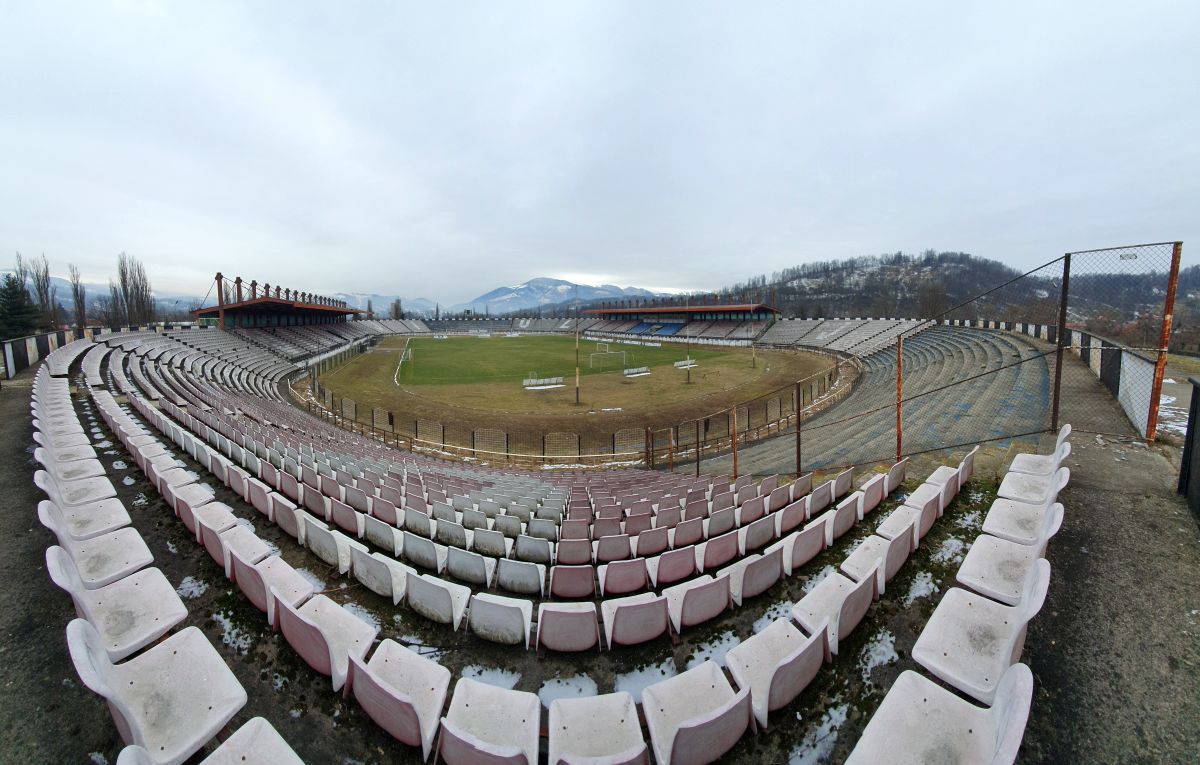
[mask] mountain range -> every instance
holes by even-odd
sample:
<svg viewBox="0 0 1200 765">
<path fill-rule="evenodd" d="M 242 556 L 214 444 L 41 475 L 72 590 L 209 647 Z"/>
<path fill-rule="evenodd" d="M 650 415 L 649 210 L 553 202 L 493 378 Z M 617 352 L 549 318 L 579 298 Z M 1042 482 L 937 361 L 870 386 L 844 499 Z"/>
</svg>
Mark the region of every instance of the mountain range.
<svg viewBox="0 0 1200 765">
<path fill-rule="evenodd" d="M 597 286 L 577 284 L 566 280 L 540 277 L 512 286 L 499 287 L 483 294 L 472 300 L 449 307 L 451 313 L 470 311 L 477 313 L 503 314 L 577 301 L 582 304 L 606 300 L 652 298 L 666 294 L 635 287 L 622 287 L 614 285 L 601 285 Z"/>
</svg>

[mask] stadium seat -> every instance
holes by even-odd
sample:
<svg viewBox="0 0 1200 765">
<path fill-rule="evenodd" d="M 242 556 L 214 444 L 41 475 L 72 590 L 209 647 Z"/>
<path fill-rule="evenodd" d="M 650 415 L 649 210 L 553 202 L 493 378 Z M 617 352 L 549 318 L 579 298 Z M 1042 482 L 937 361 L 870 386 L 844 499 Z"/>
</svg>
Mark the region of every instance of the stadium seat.
<svg viewBox="0 0 1200 765">
<path fill-rule="evenodd" d="M 750 690 L 753 712 L 758 725 L 764 731 L 768 726 L 768 712 L 780 709 L 793 701 L 811 682 L 821 667 L 827 654 L 824 631 L 805 637 L 787 618 L 773 620 L 767 628 L 734 646 L 726 653 L 725 662 L 739 689 Z"/>
<path fill-rule="evenodd" d="M 421 746 L 423 760 L 428 760 L 447 694 L 451 677 L 449 670 L 390 639 L 384 639 L 367 662 L 355 656 L 350 657 L 348 684 L 356 700 L 368 716 L 394 738 L 409 746 Z"/>
<path fill-rule="evenodd" d="M 1072 448 L 1068 438 L 1071 432 L 1070 424 L 1065 424 L 1060 430 L 1053 453 L 1046 455 L 1020 453 L 1015 456 L 1008 468 L 1008 472 L 1044 476 L 1053 474 L 1071 453 Z"/>
<path fill-rule="evenodd" d="M 369 590 L 383 597 L 389 598 L 395 606 L 404 599 L 408 577 L 416 574 L 415 570 L 381 553 L 370 553 L 367 549 L 356 546 L 350 549 L 351 557 L 351 571 L 356 580 Z"/>
<path fill-rule="evenodd" d="M 814 515 L 827 507 L 832 503 L 834 498 L 833 485 L 833 481 L 827 481 L 814 488 L 809 496 L 809 507 L 810 517 Z"/>
<path fill-rule="evenodd" d="M 667 632 L 669 623 L 667 598 L 651 593 L 644 593 L 636 595 L 601 601 L 600 606 L 604 624 L 606 641 L 610 649 L 618 645 L 633 645 L 643 643 L 656 638 Z"/>
<path fill-rule="evenodd" d="M 546 539 L 522 534 L 516 537 L 514 544 L 514 554 L 516 558 L 523 561 L 548 565 L 552 563 L 553 551 L 551 543 Z"/>
<path fill-rule="evenodd" d="M 42 499 L 38 507 L 39 516 L 44 512 L 56 532 L 74 540 L 83 540 L 95 537 L 130 525 L 131 519 L 123 504 L 116 497 L 93 504 L 77 507 L 67 514 L 51 501 Z"/>
<path fill-rule="evenodd" d="M 665 528 L 652 528 L 641 531 L 633 540 L 634 552 L 635 557 L 647 558 L 658 555 L 668 549 L 669 543 L 669 529 Z"/>
<path fill-rule="evenodd" d="M 782 563 L 784 575 L 790 576 L 806 563 L 825 549 L 825 533 L 824 524 L 814 523 L 799 531 L 793 532 L 768 547 L 764 551 L 764 555 L 772 553 L 777 549 L 783 550 Z"/>
<path fill-rule="evenodd" d="M 273 592 L 280 630 L 289 644 L 311 667 L 321 674 L 331 677 L 334 691 L 342 690 L 348 670 L 349 655 L 364 658 L 378 632 L 378 628 L 366 623 L 326 596 L 317 594 L 297 608 L 293 606 L 277 592 Z"/>
<path fill-rule="evenodd" d="M 512 549 L 513 540 L 504 536 L 500 532 L 482 528 L 476 528 L 472 534 L 472 549 L 484 555 L 496 558 L 505 558 Z M 590 560 L 590 542 L 589 545 L 589 562 Z"/>
<path fill-rule="evenodd" d="M 696 544 L 704 540 L 704 520 L 700 519 L 684 520 L 670 530 L 670 546 L 676 549 Z"/>
<path fill-rule="evenodd" d="M 562 652 L 574 652 L 588 650 L 599 645 L 599 627 L 595 603 L 558 603 L 544 602 L 539 605 L 536 643 L 537 647 Z"/>
<path fill-rule="evenodd" d="M 345 503 L 331 498 L 329 503 L 330 513 L 330 521 L 344 532 L 355 538 L 362 538 L 364 534 L 365 514 L 357 511 Z M 253 495 L 253 486 L 250 491 Z"/>
<path fill-rule="evenodd" d="M 909 533 L 913 534 L 913 550 L 919 545 L 919 541 L 931 530 L 938 517 L 941 498 L 941 493 L 935 489 L 926 495 L 923 502 L 917 507 L 905 504 L 893 510 L 878 526 L 875 533 L 886 539 L 893 539 L 902 534 Z M 905 502 L 913 500 L 911 495 Z"/>
<path fill-rule="evenodd" d="M 739 535 L 737 530 L 732 530 L 722 535 L 710 539 L 695 546 L 696 568 L 697 572 L 711 571 L 723 566 L 737 557 L 739 550 L 738 539 Z"/>
<path fill-rule="evenodd" d="M 998 498 L 1034 505 L 1044 506 L 1054 501 L 1058 493 L 1070 480 L 1070 468 L 1060 467 L 1051 475 L 1042 476 L 1019 473 L 1007 473 L 1001 483 L 997 494 Z"/>
<path fill-rule="evenodd" d="M 1043 558 L 1035 562 L 1025 579 L 1018 606 L 1007 606 L 959 588 L 952 588 L 945 594 L 925 626 L 912 651 L 913 659 L 938 678 L 984 704 L 992 704 L 1001 675 L 1021 658 L 1027 624 L 1040 610 L 1044 602 L 1050 579 L 1050 564 Z"/>
<path fill-rule="evenodd" d="M 231 552 L 236 551 L 245 560 L 251 563 L 257 563 L 272 554 L 272 548 L 245 526 L 237 524 L 221 532 L 208 525 L 206 520 L 199 518 L 196 523 L 200 531 L 201 542 L 214 561 L 221 566 L 226 578 L 232 578 Z"/>
<path fill-rule="evenodd" d="M 840 569 L 853 580 L 858 581 L 871 574 L 877 576 L 875 598 L 885 593 L 886 583 L 896 574 L 915 548 L 915 530 L 917 519 L 912 519 L 908 531 L 903 530 L 894 539 L 873 535 L 863 540 L 840 565 Z"/>
<path fill-rule="evenodd" d="M 738 538 L 739 554 L 744 555 L 751 551 L 757 550 L 769 544 L 776 537 L 776 521 L 774 517 L 764 516 L 738 529 Z"/>
<path fill-rule="evenodd" d="M 908 458 L 904 458 L 891 466 L 886 475 L 885 486 L 884 495 L 890 495 L 903 484 L 906 479 L 907 472 Z"/>
<path fill-rule="evenodd" d="M 1032 505 L 1008 500 L 996 500 L 985 517 L 982 529 L 984 533 L 1022 545 L 1038 547 L 1043 551 L 1046 541 L 1053 536 L 1061 525 L 1064 510 L 1061 504 L 1056 502 L 1047 506 Z"/>
<path fill-rule="evenodd" d="M 495 687 L 462 676 L 456 683 L 449 709 L 443 718 L 436 754 L 449 765 L 472 765 L 483 762 L 536 765 L 538 761 L 540 718 L 540 701 L 535 694 Z"/>
<path fill-rule="evenodd" d="M 1026 579 L 1038 559 L 1044 556 L 1048 536 L 1033 545 L 1023 545 L 985 534 L 976 538 L 958 569 L 956 579 L 960 584 L 1010 607 L 1019 604 Z M 1046 531 L 1050 535 L 1056 533 L 1061 523 L 1062 515 L 1061 510 L 1053 514 L 1058 521 Z"/>
<path fill-rule="evenodd" d="M 300 758 L 282 736 L 263 717 L 255 717 L 244 724 L 202 761 L 198 765 L 232 765 L 245 762 L 266 763 L 273 765 L 305 765 Z M 117 757 L 116 765 L 157 765 L 158 761 L 143 747 L 132 745 L 124 748 Z"/>
<path fill-rule="evenodd" d="M 716 617 L 729 608 L 731 601 L 729 577 L 715 578 L 709 575 L 703 575 L 694 579 L 664 589 L 662 595 L 666 598 L 671 624 L 676 634 L 681 634 L 684 628 L 699 624 Z"/>
<path fill-rule="evenodd" d="M 434 622 L 451 625 L 456 632 L 459 628 L 471 596 L 470 588 L 424 574 L 406 578 L 406 596 L 409 607 L 417 613 Z"/>
<path fill-rule="evenodd" d="M 734 529 L 737 524 L 737 515 L 738 509 L 733 507 L 714 512 L 707 518 L 703 521 L 704 535 L 708 539 L 725 534 Z"/>
<path fill-rule="evenodd" d="M 684 580 L 696 573 L 696 546 L 687 546 L 680 548 L 666 551 L 658 556 L 646 559 L 648 575 L 654 587 L 658 588 Z"/>
<path fill-rule="evenodd" d="M 808 497 L 803 497 L 786 505 L 772 516 L 776 523 L 775 537 L 781 538 L 798 528 L 808 519 L 808 510 L 809 502 Z"/>
<path fill-rule="evenodd" d="M 74 666 L 82 682 L 91 690 L 104 698 L 125 741 L 154 753 L 154 761 L 163 765 L 178 765 L 200 749 L 246 704 L 247 694 L 216 650 L 198 628 L 188 627 L 119 665 L 111 663 L 100 634 L 85 619 L 75 619 L 67 626 L 67 643 Z"/>
<path fill-rule="evenodd" d="M 313 595 L 313 586 L 289 564 L 277 555 L 269 557 L 257 563 L 252 563 L 241 558 L 236 551 L 231 551 L 230 557 L 233 579 L 241 591 L 254 606 L 267 614 L 269 624 L 275 627 L 275 596 L 285 597 L 291 607 L 297 607 Z"/>
<path fill-rule="evenodd" d="M 445 570 L 447 554 L 447 548 L 434 542 L 430 539 L 405 530 L 403 534 L 402 551 L 405 558 L 417 566 L 440 574 Z"/>
<path fill-rule="evenodd" d="M 105 475 L 105 469 L 98 459 L 90 458 L 61 459 L 53 446 L 39 447 L 34 448 L 34 458 L 60 482 L 66 482 L 97 477 Z"/>
<path fill-rule="evenodd" d="M 645 559 L 641 558 L 627 559 L 597 566 L 596 571 L 602 596 L 607 597 L 632 593 L 644 589 L 648 582 L 648 576 Z"/>
<path fill-rule="evenodd" d="M 52 474 L 44 470 L 37 470 L 34 476 L 34 483 L 61 509 L 65 512 L 77 507 L 91 505 L 116 496 L 117 492 L 111 482 L 104 476 L 84 479 L 77 481 L 60 481 Z"/>
<path fill-rule="evenodd" d="M 64 549 L 75 565 L 83 586 L 89 590 L 97 589 L 123 578 L 151 564 L 153 557 L 140 534 L 131 527 L 122 528 L 83 540 L 73 540 L 55 524 L 45 505 L 50 503 L 40 503 L 39 508 L 39 519 L 45 527 L 55 533 L 59 545 Z"/>
<path fill-rule="evenodd" d="M 53 546 L 46 549 L 45 559 L 48 572 L 54 583 L 70 595 L 77 612 L 95 628 L 111 661 L 118 662 L 155 641 L 185 619 L 188 612 L 174 588 L 158 568 L 146 568 L 105 586 L 89 590 L 85 588 L 72 559 L 61 547 Z"/>
<path fill-rule="evenodd" d="M 1010 765 L 1015 761 L 1023 738 L 1033 696 L 1033 673 L 1023 664 L 1013 664 L 999 679 L 995 702 L 990 708 L 980 708 L 912 670 L 902 672 L 868 722 L 858 742 L 846 761 L 847 765 L 874 765 L 885 762 L 901 765 L 924 765 L 932 761 L 990 763 L 994 765 Z"/>
<path fill-rule="evenodd" d="M 594 598 L 596 591 L 596 582 L 595 569 L 590 565 L 558 565 L 550 568 L 550 597 L 555 598 L 564 598 L 568 599 L 583 598 Z"/>
<path fill-rule="evenodd" d="M 825 630 L 830 653 L 836 656 L 840 639 L 848 635 L 862 620 L 874 599 L 877 578 L 872 570 L 859 583 L 834 572 L 825 577 L 792 608 L 791 616 L 810 636 Z"/>
<path fill-rule="evenodd" d="M 744 599 L 748 599 L 764 592 L 775 584 L 783 573 L 782 563 L 783 549 L 777 548 L 761 555 L 753 554 L 744 558 L 717 572 L 716 577 L 728 577 L 730 582 L 730 593 L 734 605 L 741 607 Z"/>
<path fill-rule="evenodd" d="M 863 496 L 860 508 L 860 513 L 863 517 L 878 506 L 885 496 L 885 488 L 887 476 L 883 474 L 879 474 L 868 479 L 862 486 L 860 490 Z"/>
<path fill-rule="evenodd" d="M 546 574 L 546 566 L 541 564 L 529 563 L 501 557 L 498 562 L 495 582 L 497 586 L 511 592 L 541 597 L 544 593 Z"/>
<path fill-rule="evenodd" d="M 580 698 L 563 698 L 553 700 L 549 706 L 548 741 L 549 763 L 606 763 L 610 765 L 634 765 L 648 762 L 648 754 L 633 697 L 627 691 Z"/>
<path fill-rule="evenodd" d="M 324 562 L 331 566 L 336 566 L 339 574 L 346 574 L 350 571 L 351 561 L 350 550 L 355 547 L 366 552 L 365 546 L 336 530 L 330 529 L 322 523 L 306 515 L 305 546 Z"/>
<path fill-rule="evenodd" d="M 678 765 L 713 762 L 731 749 L 746 730 L 754 725 L 749 687 L 735 692 L 716 663 L 709 660 L 692 669 L 649 686 L 643 690 L 643 708 L 657 763 L 661 765 Z"/>
<path fill-rule="evenodd" d="M 446 572 L 456 579 L 489 588 L 493 580 L 496 567 L 496 558 L 482 555 L 455 547 L 447 547 Z"/>
<path fill-rule="evenodd" d="M 532 611 L 532 601 L 506 597 L 485 593 L 477 593 L 471 598 L 468 613 L 468 629 L 481 638 L 493 642 L 511 645 L 521 645 L 528 649 L 531 631 Z"/>
<path fill-rule="evenodd" d="M 400 557 L 403 552 L 403 533 L 397 528 L 373 516 L 363 516 L 363 538 L 370 543 L 382 548 L 393 557 Z"/>
</svg>

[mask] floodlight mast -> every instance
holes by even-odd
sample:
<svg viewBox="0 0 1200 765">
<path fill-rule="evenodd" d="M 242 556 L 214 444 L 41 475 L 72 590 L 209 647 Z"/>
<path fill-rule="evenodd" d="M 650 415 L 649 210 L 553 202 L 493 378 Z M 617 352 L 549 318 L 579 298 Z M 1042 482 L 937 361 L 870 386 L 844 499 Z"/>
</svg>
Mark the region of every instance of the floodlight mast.
<svg viewBox="0 0 1200 765">
<path fill-rule="evenodd" d="M 575 404 L 579 406 L 580 400 L 580 358 L 579 354 L 580 348 L 578 288 L 576 284 L 575 293 Z"/>
<path fill-rule="evenodd" d="M 689 361 L 686 367 L 686 384 L 691 384 L 690 343 L 690 332 L 685 334 L 686 342 L 686 357 Z M 688 310 L 690 306 L 690 294 L 685 296 L 685 325 L 686 325 L 689 312 Z"/>
</svg>

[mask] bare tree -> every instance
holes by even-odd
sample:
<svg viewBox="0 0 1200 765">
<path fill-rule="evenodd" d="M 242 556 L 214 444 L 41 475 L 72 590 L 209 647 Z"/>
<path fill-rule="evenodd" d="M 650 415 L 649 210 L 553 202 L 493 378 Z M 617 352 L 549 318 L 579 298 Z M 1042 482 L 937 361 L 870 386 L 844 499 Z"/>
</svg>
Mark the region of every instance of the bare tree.
<svg viewBox="0 0 1200 765">
<path fill-rule="evenodd" d="M 400 320 L 404 318 L 404 314 L 401 299 L 398 298 L 392 302 L 390 308 L 390 318 L 394 320 Z"/>
<path fill-rule="evenodd" d="M 70 282 L 74 313 L 74 323 L 81 336 L 86 326 L 86 290 L 81 280 L 80 272 L 75 265 L 69 264 L 69 270 Z"/>
<path fill-rule="evenodd" d="M 32 259 L 28 267 L 30 276 L 32 280 L 35 300 L 42 314 L 42 323 L 44 328 L 54 328 L 59 324 L 58 319 L 56 287 L 52 283 L 47 259 L 43 253 L 40 259 Z"/>
<path fill-rule="evenodd" d="M 147 324 L 155 320 L 156 307 L 151 286 L 142 263 L 137 259 L 122 252 L 118 259 L 118 275 L 116 284 L 110 283 L 110 292 L 117 291 L 113 296 L 114 303 L 119 305 L 124 323 L 135 326 Z"/>
<path fill-rule="evenodd" d="M 365 317 L 368 319 L 374 319 L 373 304 L 372 299 L 368 299 L 366 307 L 367 316 Z"/>
</svg>

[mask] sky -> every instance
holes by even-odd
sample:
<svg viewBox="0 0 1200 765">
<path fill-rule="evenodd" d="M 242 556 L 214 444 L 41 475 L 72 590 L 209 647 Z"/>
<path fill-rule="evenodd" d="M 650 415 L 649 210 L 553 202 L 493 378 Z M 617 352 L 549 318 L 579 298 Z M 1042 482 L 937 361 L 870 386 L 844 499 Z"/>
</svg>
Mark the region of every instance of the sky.
<svg viewBox="0 0 1200 765">
<path fill-rule="evenodd" d="M 936 2 L 479 2 L 74 2 L 2 0 L 0 43 L 0 258 L 45 253 L 56 276 L 76 263 L 87 281 L 105 282 L 122 250 L 143 260 L 157 289 L 203 295 L 216 271 L 317 292 L 371 292 L 456 302 L 540 275 L 658 289 L 712 289 L 803 262 L 897 251 L 955 250 L 1031 268 L 1069 250 L 1182 238 L 1186 264 L 1200 254 L 1200 3 L 1091 0 L 992 3 Z"/>
</svg>

